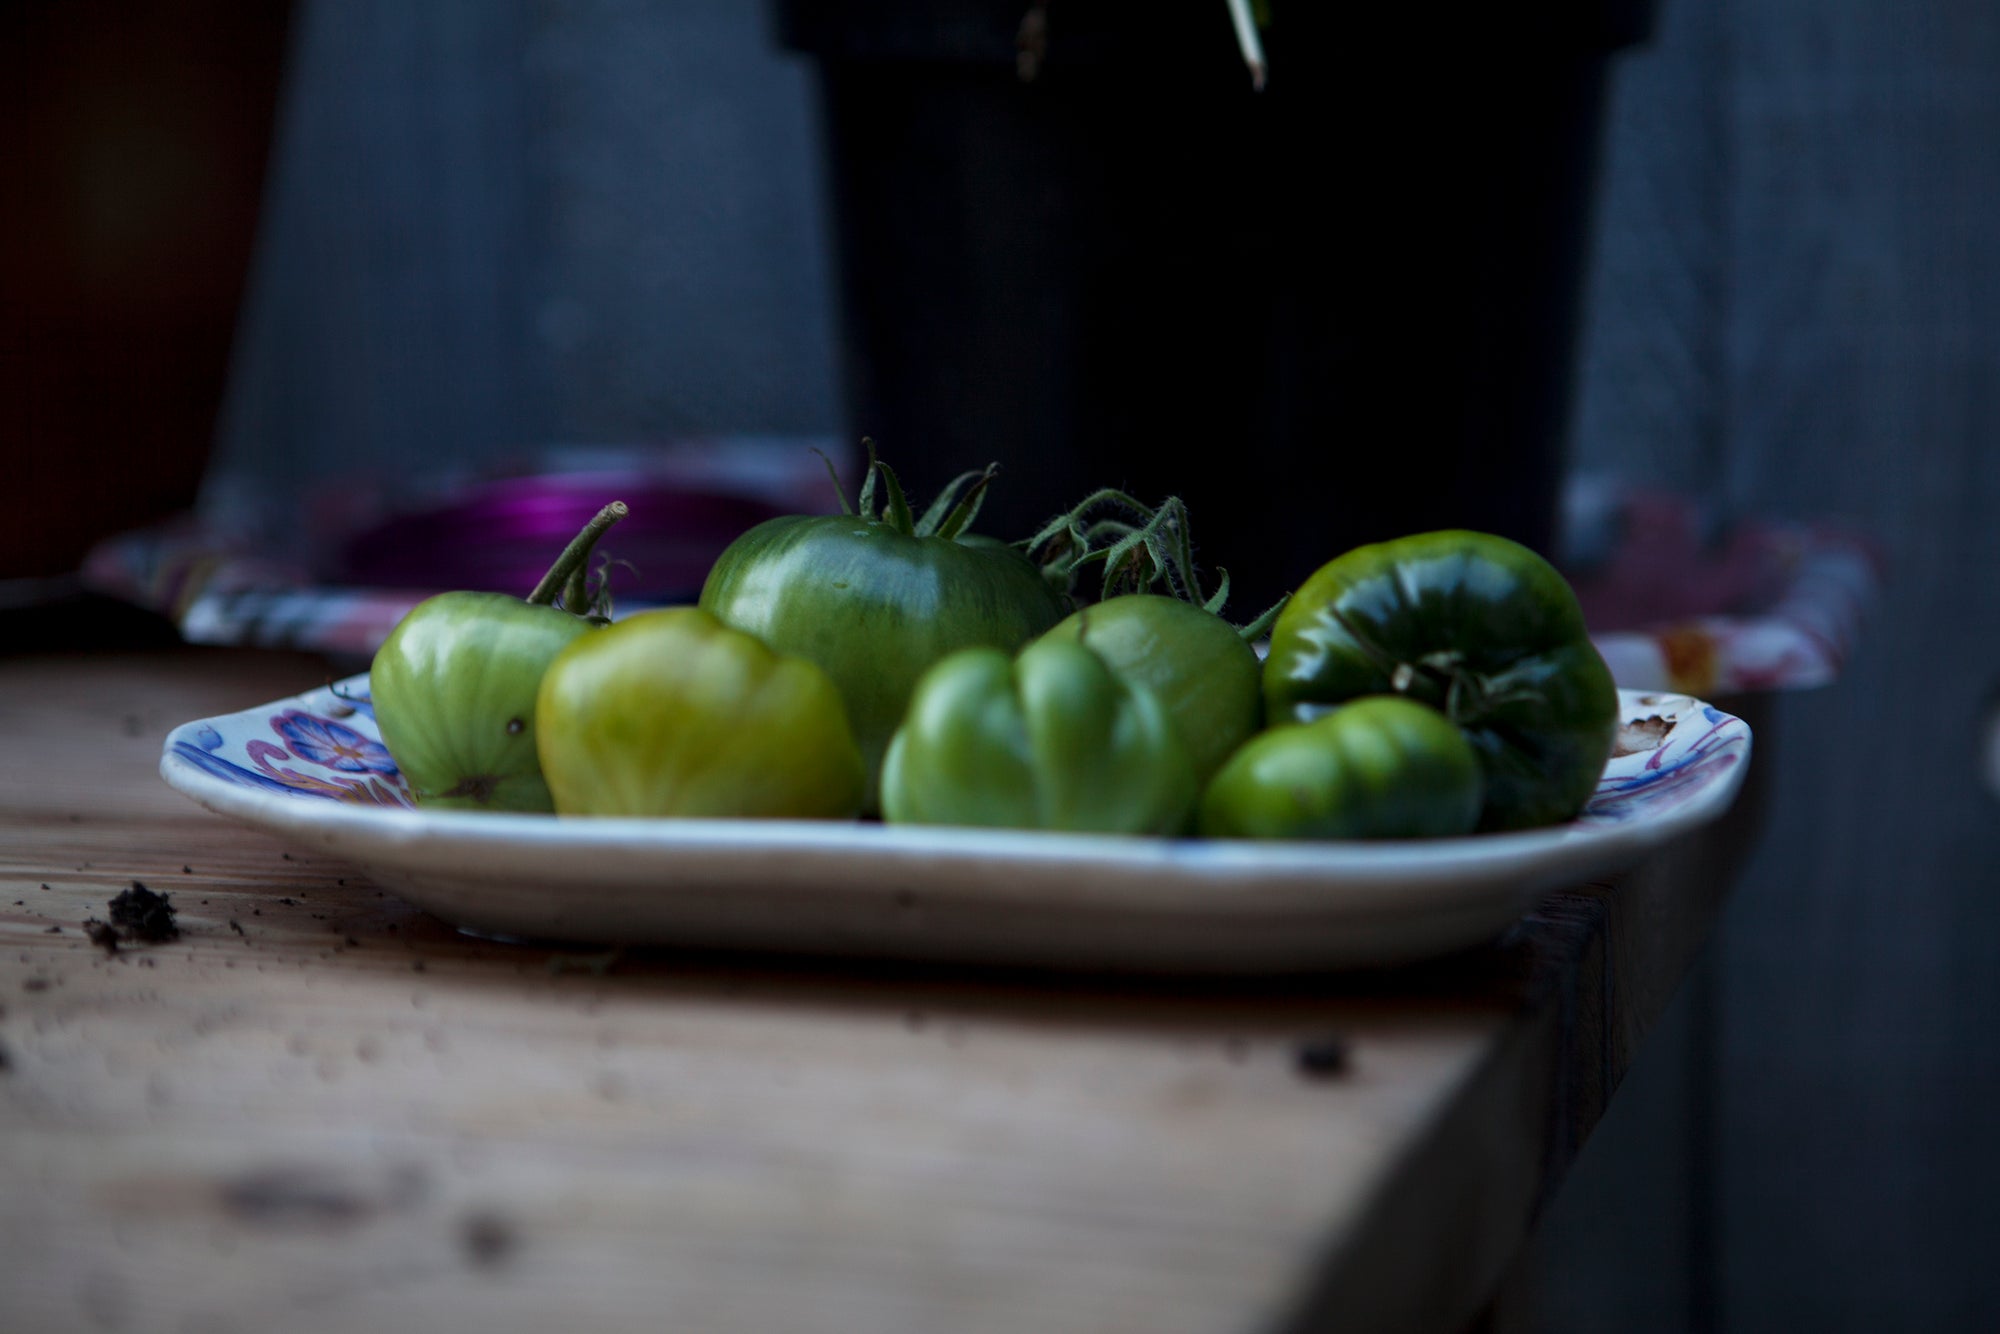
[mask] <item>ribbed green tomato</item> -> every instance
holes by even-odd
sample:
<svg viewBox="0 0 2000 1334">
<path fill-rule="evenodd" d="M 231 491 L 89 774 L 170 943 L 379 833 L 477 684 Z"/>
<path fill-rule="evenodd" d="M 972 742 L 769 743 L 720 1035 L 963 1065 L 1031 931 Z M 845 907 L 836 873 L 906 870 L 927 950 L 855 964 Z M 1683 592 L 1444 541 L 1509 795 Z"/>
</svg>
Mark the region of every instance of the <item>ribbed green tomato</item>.
<svg viewBox="0 0 2000 1334">
<path fill-rule="evenodd" d="M 1611 674 L 1589 638 L 1577 599 L 1562 575 L 1536 552 L 1496 535 L 1450 529 L 1352 549 L 1315 572 L 1294 594 L 1274 627 L 1263 680 L 1268 721 L 1305 721 L 1363 694 L 1396 693 L 1435 707 L 1459 725 L 1479 756 L 1487 785 L 1481 828 L 1500 831 L 1559 823 L 1573 818 L 1593 793 L 1612 749 L 1619 701 Z"/>
<path fill-rule="evenodd" d="M 890 822 L 1126 833 L 1173 833 L 1183 828 L 1198 789 L 1193 762 L 1164 708 L 1148 691 L 1128 685 L 1091 650 L 1071 641 L 1038 639 L 1014 657 L 995 649 L 968 649 L 948 656 L 923 674 L 906 718 L 888 747 L 881 784 L 884 815 Z"/>
<path fill-rule="evenodd" d="M 790 516 L 766 521 L 741 536 L 715 561 L 698 604 L 732 627 L 756 636 L 777 650 L 817 663 L 836 683 L 868 769 L 871 798 L 887 741 L 902 719 L 918 679 L 928 667 L 956 649 L 983 646 L 1011 652 L 1054 624 L 1068 610 L 1065 600 L 1024 556 L 1001 543 L 966 532 L 979 488 L 948 515 L 941 510 L 951 491 L 920 520 L 913 519 L 887 467 L 871 466 L 888 481 L 891 503 L 880 518 L 868 512 L 873 480 L 864 487 L 861 513 L 832 516 Z"/>
<path fill-rule="evenodd" d="M 589 622 L 567 612 L 494 592 L 451 592 L 429 598 L 403 617 L 370 664 L 370 693 L 382 738 L 422 807 L 546 813 L 555 809 L 538 763 L 536 697 L 544 670 L 570 642 L 592 631 Z"/>
<path fill-rule="evenodd" d="M 1261 664 L 1249 642 L 1217 614 L 1171 596 L 1143 593 L 1114 596 L 1069 615 L 1042 637 L 1084 643 L 1126 681 L 1149 690 L 1165 708 L 1189 750 L 1199 781 L 1206 783 L 1229 755 L 1258 731 L 1262 716 Z"/>
<path fill-rule="evenodd" d="M 1203 793 L 1199 809 L 1199 829 L 1207 837 L 1279 839 L 1385 839 L 1442 837 L 1472 833 L 1480 817 L 1484 785 L 1478 758 L 1459 728 L 1434 709 L 1398 696 L 1372 696 L 1353 701 L 1307 723 L 1282 725 L 1257 735 L 1232 756 Z"/>
<path fill-rule="evenodd" d="M 624 816 L 845 818 L 857 814 L 863 800 L 865 771 L 837 690 L 824 672 L 804 659 L 780 655 L 752 636 L 731 629 L 697 607 L 637 613 L 572 645 L 552 662 L 543 677 L 537 702 L 539 755 L 558 814 Z"/>
</svg>

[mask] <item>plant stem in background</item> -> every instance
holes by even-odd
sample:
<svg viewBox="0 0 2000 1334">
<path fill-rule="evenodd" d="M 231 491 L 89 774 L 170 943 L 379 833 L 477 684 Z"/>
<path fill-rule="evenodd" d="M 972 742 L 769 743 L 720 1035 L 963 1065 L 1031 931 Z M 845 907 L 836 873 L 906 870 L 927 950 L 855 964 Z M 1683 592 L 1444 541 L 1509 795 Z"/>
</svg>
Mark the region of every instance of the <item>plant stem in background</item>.
<svg viewBox="0 0 2000 1334">
<path fill-rule="evenodd" d="M 1255 89 L 1262 92 L 1266 82 L 1266 63 L 1251 6 L 1251 0 L 1226 0 L 1241 53 Z"/>
</svg>

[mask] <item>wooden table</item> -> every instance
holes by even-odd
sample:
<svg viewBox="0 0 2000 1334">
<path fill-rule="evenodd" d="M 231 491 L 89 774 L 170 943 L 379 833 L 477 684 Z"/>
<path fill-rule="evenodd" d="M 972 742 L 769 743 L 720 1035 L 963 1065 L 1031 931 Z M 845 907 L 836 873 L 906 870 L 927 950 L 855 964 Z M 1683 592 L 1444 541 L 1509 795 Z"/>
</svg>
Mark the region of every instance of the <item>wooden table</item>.
<svg viewBox="0 0 2000 1334">
<path fill-rule="evenodd" d="M 1356 976 L 1203 985 L 640 952 L 593 958 L 474 940 L 385 894 L 354 871 L 200 811 L 156 776 L 161 737 L 177 722 L 273 699 L 326 680 L 327 664 L 304 655 L 180 649 L 0 659 L 0 1330 L 228 1331 L 1011 1331 L 1453 1331 L 1476 1319 L 1707 931 L 1740 844 L 1745 810 L 1622 881 L 1559 893 L 1494 947 L 1419 968 Z M 135 880 L 172 895 L 180 939 L 105 952 L 83 927 Z"/>
</svg>

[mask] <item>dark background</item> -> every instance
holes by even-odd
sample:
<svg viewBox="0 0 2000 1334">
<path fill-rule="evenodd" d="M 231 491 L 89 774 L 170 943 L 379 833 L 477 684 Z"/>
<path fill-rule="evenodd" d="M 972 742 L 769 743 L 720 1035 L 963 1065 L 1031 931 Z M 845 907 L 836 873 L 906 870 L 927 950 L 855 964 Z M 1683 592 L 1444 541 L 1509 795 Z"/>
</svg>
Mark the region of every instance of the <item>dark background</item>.
<svg viewBox="0 0 2000 1334">
<path fill-rule="evenodd" d="M 1541 1235 L 1526 1281 L 1547 1330 L 1988 1329 L 2000 1304 L 1993 1109 L 2000 1100 L 2000 803 L 1979 784 L 1978 740 L 2000 673 L 2000 11 L 1988 0 L 1665 0 L 1654 39 L 1617 62 L 1584 308 L 1571 463 L 1701 498 L 1721 517 L 1838 518 L 1881 542 L 1889 582 L 1838 685 L 1783 698 L 1758 748 L 1774 791 L 1769 826 L 1713 945 L 1574 1173 Z M 266 530 L 283 531 L 359 483 L 470 470 L 535 447 L 721 434 L 833 439 L 846 432 L 812 74 L 772 45 L 763 12 L 739 0 L 307 2 L 271 46 L 289 53 L 260 223 L 212 433 L 177 475 L 140 396 L 194 343 L 237 307 L 226 277 L 200 299 L 163 280 L 137 314 L 65 332 L 60 321 L 90 294 L 52 289 L 45 246 L 147 201 L 240 194 L 145 137 L 158 114 L 132 110 L 95 171 L 97 214 L 14 206 L 7 248 L 1 448 L 15 483 L 0 493 L 11 545 L 0 579 L 62 574 L 90 538 L 195 498 L 213 515 L 251 504 Z M 270 28 L 268 5 L 182 7 L 123 47 L 86 30 L 97 5 L 15 4 L 2 8 L 8 140 L 74 112 L 77 88 L 143 89 L 135 55 L 195 28 L 238 35 L 237 56 L 192 56 L 215 76 Z M 57 336 L 96 341 L 101 363 L 127 369 L 60 392 L 35 365 Z M 60 203 L 61 143 L 5 162 L 16 199 Z M 50 421 L 91 422 L 51 450 Z M 181 259 L 150 271 L 184 277 L 206 261 Z M 93 292 L 129 292 L 100 267 Z"/>
</svg>

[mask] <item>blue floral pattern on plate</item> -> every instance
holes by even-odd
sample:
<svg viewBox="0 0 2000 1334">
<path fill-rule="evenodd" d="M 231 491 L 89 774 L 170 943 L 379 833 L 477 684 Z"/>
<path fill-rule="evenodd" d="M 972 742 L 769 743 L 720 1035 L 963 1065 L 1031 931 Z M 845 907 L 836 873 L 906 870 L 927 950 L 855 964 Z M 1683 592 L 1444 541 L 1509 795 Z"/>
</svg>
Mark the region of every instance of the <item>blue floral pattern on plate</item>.
<svg viewBox="0 0 2000 1334">
<path fill-rule="evenodd" d="M 268 715 L 238 715 L 200 722 L 169 740 L 169 752 L 211 776 L 235 786 L 257 789 L 290 797 L 402 808 L 415 806 L 408 785 L 377 733 L 365 675 L 304 698 L 301 708 L 288 701 Z M 273 742 L 258 729 L 258 720 L 279 741 Z"/>
</svg>

